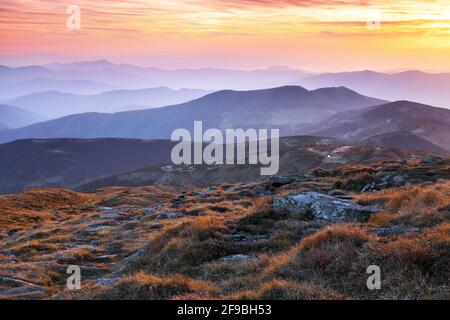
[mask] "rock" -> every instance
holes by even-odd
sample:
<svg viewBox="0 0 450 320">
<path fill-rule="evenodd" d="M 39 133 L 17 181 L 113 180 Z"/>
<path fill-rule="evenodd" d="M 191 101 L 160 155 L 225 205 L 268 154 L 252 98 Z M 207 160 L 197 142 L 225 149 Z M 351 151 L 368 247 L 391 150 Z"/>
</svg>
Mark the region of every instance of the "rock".
<svg viewBox="0 0 450 320">
<path fill-rule="evenodd" d="M 333 222 L 367 222 L 371 215 L 379 211 L 379 207 L 363 207 L 353 203 L 351 201 L 337 198 L 315 192 L 307 192 L 305 193 L 298 193 L 276 198 L 274 201 L 273 206 L 274 211 L 278 213 L 287 213 L 297 218 L 316 219 Z"/>
<path fill-rule="evenodd" d="M 442 158 L 437 156 L 426 156 L 422 158 L 421 161 L 424 164 L 431 164 L 438 161 L 442 160 Z"/>
<path fill-rule="evenodd" d="M 290 184 L 294 182 L 295 180 L 295 178 L 294 177 L 278 176 L 276 177 L 272 177 L 270 180 L 272 184 L 272 186 L 277 187 L 281 187 L 281 186 Z"/>
<path fill-rule="evenodd" d="M 86 230 L 86 232 L 91 233 L 96 233 L 103 232 L 109 229 L 111 227 L 107 226 L 96 226 L 94 227 L 88 227 L 84 230 Z"/>
<path fill-rule="evenodd" d="M 235 254 L 237 255 L 233 255 L 221 258 L 218 260 L 219 262 L 232 263 L 240 263 L 249 261 L 255 258 L 253 257 L 248 255 L 242 254 Z"/>
<path fill-rule="evenodd" d="M 100 214 L 100 217 L 104 219 L 117 219 L 119 216 L 119 214 L 114 212 L 115 213 L 108 213 Z"/>
<path fill-rule="evenodd" d="M 173 212 L 163 212 L 159 214 L 157 218 L 159 220 L 174 219 L 179 217 L 179 215 L 177 213 Z"/>
<path fill-rule="evenodd" d="M 380 236 L 397 235 L 402 235 L 408 233 L 420 233 L 420 229 L 415 227 L 391 227 L 387 228 L 369 228 L 368 230 Z"/>
<path fill-rule="evenodd" d="M 392 179 L 395 183 L 401 185 L 399 184 L 403 185 L 405 182 L 405 178 L 403 176 L 399 175 L 395 176 Z"/>
<path fill-rule="evenodd" d="M 99 278 L 101 279 L 97 279 L 96 284 L 100 286 L 104 286 L 110 288 L 112 287 L 122 279 L 116 278 L 112 279 L 108 278 Z"/>
</svg>

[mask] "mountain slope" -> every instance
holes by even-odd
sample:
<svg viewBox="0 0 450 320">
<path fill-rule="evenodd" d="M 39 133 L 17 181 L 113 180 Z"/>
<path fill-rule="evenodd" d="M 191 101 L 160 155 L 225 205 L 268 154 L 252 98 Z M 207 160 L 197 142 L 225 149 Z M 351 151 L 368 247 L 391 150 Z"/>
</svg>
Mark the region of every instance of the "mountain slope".
<svg viewBox="0 0 450 320">
<path fill-rule="evenodd" d="M 364 164 L 387 161 L 398 161 L 415 158 L 420 159 L 423 153 L 405 150 L 387 150 L 375 147 L 366 147 L 347 145 L 342 142 L 332 139 L 309 136 L 280 138 L 280 167 L 277 175 L 283 176 L 302 175 L 315 168 L 329 169 L 347 165 Z M 76 189 L 84 191 L 90 191 L 105 187 L 116 186 L 134 186 L 183 184 L 198 185 L 255 181 L 268 178 L 260 175 L 260 165 L 216 165 L 212 166 L 200 165 L 194 165 L 178 166 L 169 164 L 162 166 L 152 166 L 126 173 L 103 178 L 80 186 Z"/>
<path fill-rule="evenodd" d="M 146 166 L 170 162 L 170 153 L 174 144 L 167 141 L 149 141 L 118 139 L 79 140 L 67 139 L 56 139 L 54 140 L 19 140 L 6 144 L 0 145 L 0 193 L 14 192 L 26 188 L 41 186 L 69 188 L 99 178 L 133 170 Z"/>
<path fill-rule="evenodd" d="M 362 145 L 377 146 L 388 149 L 394 148 L 401 149 L 417 150 L 436 153 L 448 153 L 448 151 L 432 143 L 428 140 L 408 132 L 396 132 L 373 136 L 359 142 Z"/>
<path fill-rule="evenodd" d="M 359 71 L 357 72 L 327 73 L 314 76 L 299 81 L 299 84 L 309 89 L 313 89 L 330 86 L 345 86 L 365 95 L 378 97 L 390 101 L 403 100 L 407 100 L 419 102 L 435 106 L 450 108 L 450 73 L 428 73 L 417 71 L 409 71 L 391 74 L 368 71 Z"/>
<path fill-rule="evenodd" d="M 234 128 L 281 128 L 281 135 L 295 135 L 304 124 L 320 120 L 342 111 L 359 109 L 383 103 L 383 101 L 363 96 L 346 88 L 331 88 L 309 91 L 301 87 L 288 86 L 271 89 L 248 91 L 220 91 L 183 104 L 161 108 L 108 114 L 93 113 L 81 114 L 66 117 L 6 133 L 0 134 L 0 141 L 5 142 L 23 138 L 87 138 L 110 137 L 152 139 L 170 139 L 173 130 L 180 128 L 185 128 L 192 131 L 194 120 L 203 120 L 204 128 L 217 128 L 221 129 Z"/>
<path fill-rule="evenodd" d="M 406 132 L 426 140 L 435 145 L 448 151 L 450 150 L 450 110 L 444 109 L 407 101 L 398 101 L 391 103 L 385 104 L 353 112 L 344 112 L 333 116 L 311 127 L 306 131 L 310 134 L 354 141 L 363 141 L 375 136 L 390 134 L 397 132 Z"/>
<path fill-rule="evenodd" d="M 161 107 L 166 105 L 182 103 L 201 97 L 209 93 L 208 91 L 191 89 L 173 90 L 162 87 L 160 88 L 154 88 L 138 90 L 115 90 L 93 95 L 79 95 L 56 91 L 40 92 L 19 97 L 13 100 L 8 101 L 10 104 L 19 106 L 25 109 L 45 115 L 51 118 L 57 118 L 72 114 L 76 114 L 88 112 L 103 112 L 107 113 L 148 108 Z"/>
<path fill-rule="evenodd" d="M 28 125 L 46 120 L 47 119 L 39 115 L 22 109 L 14 106 L 8 105 L 0 105 L 0 129 L 13 129 L 23 127 Z"/>
</svg>

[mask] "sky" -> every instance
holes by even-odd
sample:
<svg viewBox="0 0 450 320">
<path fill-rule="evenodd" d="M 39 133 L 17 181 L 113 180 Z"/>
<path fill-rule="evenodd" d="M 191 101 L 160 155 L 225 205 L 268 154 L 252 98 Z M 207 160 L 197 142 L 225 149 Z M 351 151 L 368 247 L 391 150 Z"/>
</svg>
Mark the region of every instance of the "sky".
<svg viewBox="0 0 450 320">
<path fill-rule="evenodd" d="M 99 59 L 172 69 L 210 67 L 245 69 L 263 68 L 273 66 L 287 66 L 315 72 L 371 69 L 381 71 L 412 69 L 428 71 L 450 71 L 450 0 L 440 0 L 351 1 L 343 0 L 161 0 L 135 0 L 127 1 L 93 0 L 48 1 L 40 0 L 0 0 L 0 63 L 14 65 Z M 67 29 L 68 5 L 77 5 L 81 11 L 80 30 Z"/>
</svg>

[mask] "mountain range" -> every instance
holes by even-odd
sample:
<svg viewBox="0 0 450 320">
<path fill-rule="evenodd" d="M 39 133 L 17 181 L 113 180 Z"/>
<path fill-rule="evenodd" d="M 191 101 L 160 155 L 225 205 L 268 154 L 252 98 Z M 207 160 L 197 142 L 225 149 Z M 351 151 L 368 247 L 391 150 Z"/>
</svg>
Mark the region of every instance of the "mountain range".
<svg viewBox="0 0 450 320">
<path fill-rule="evenodd" d="M 57 118 L 73 114 L 77 114 L 87 112 L 104 112 L 109 113 L 122 111 L 152 108 L 181 103 L 193 100 L 209 93 L 209 91 L 190 89 L 173 90 L 163 87 L 138 90 L 115 90 L 93 95 L 80 95 L 56 91 L 39 92 L 26 95 L 7 101 L 6 103 L 20 107 L 24 109 L 44 115 L 50 118 Z"/>
<path fill-rule="evenodd" d="M 204 129 L 211 128 L 225 129 L 230 128 L 279 128 L 282 136 L 294 135 L 300 131 L 305 124 L 316 122 L 343 111 L 356 110 L 384 103 L 385 101 L 360 95 L 353 91 L 343 87 L 335 88 L 327 88 L 310 91 L 298 86 L 286 86 L 271 89 L 248 91 L 235 91 L 227 90 L 216 92 L 192 101 L 177 105 L 160 108 L 109 114 L 99 113 L 87 113 L 68 116 L 0 134 L 0 142 L 9 142 L 17 139 L 34 138 L 100 138 L 107 137 L 149 139 L 170 139 L 173 130 L 180 128 L 192 130 L 194 120 L 203 120 Z"/>
<path fill-rule="evenodd" d="M 114 64 L 105 60 L 82 62 L 63 64 L 54 64 L 43 66 L 29 66 L 14 68 L 0 66 L 0 85 L 7 86 L 8 90 L 0 90 L 0 100 L 11 99 L 21 95 L 36 92 L 36 88 L 31 85 L 29 90 L 22 84 L 39 79 L 41 86 L 38 91 L 58 90 L 71 93 L 86 94 L 86 90 L 90 86 L 81 86 L 88 80 L 91 84 L 92 94 L 104 91 L 107 85 L 109 90 L 114 88 L 121 89 L 137 89 L 166 86 L 173 89 L 196 88 L 212 91 L 226 89 L 246 90 L 294 84 L 305 77 L 307 73 L 299 70 L 287 68 L 273 68 L 257 70 L 236 70 L 207 68 L 203 69 L 189 69 L 167 70 L 150 67 L 140 67 L 127 64 Z M 78 81 L 78 86 L 71 87 L 69 81 Z"/>
<path fill-rule="evenodd" d="M 306 88 L 311 89 L 326 87 L 344 86 L 365 95 L 372 96 L 391 101 L 400 100 L 408 100 L 440 107 L 450 108 L 450 73 L 429 73 L 417 71 L 408 71 L 397 73 L 383 73 L 365 70 L 367 71 L 346 72 L 338 73 L 326 73 L 308 77 L 298 82 L 298 83 Z"/>
</svg>

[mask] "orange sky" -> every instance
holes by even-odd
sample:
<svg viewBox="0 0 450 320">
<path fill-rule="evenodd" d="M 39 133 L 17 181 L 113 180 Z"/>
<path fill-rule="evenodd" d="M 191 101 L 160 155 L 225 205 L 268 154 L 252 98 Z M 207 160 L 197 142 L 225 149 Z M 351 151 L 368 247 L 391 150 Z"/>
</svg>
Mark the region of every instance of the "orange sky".
<svg viewBox="0 0 450 320">
<path fill-rule="evenodd" d="M 36 0 L 2 0 L 0 4 L 0 46 L 2 55 L 49 53 L 80 58 L 106 58 L 119 61 L 170 68 L 187 67 L 217 67 L 252 68 L 276 65 L 285 65 L 313 71 L 330 71 L 363 69 L 394 70 L 407 68 L 450 71 L 450 0 L 349 1 L 343 0 L 179 0 L 137 0 L 127 1 L 93 0 L 50 1 Z M 70 3 L 81 7 L 81 31 L 69 31 L 66 27 L 66 8 Z M 381 11 L 381 29 L 368 30 L 367 21 L 374 8 Z"/>
</svg>

